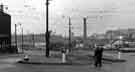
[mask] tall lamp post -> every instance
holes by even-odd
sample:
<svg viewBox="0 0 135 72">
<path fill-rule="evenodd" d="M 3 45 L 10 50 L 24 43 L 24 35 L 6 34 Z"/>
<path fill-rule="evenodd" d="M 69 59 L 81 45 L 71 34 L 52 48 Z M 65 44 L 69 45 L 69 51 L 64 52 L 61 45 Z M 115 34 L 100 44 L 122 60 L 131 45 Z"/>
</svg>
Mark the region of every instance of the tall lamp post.
<svg viewBox="0 0 135 72">
<path fill-rule="evenodd" d="M 123 36 L 119 36 L 119 51 L 121 46 L 120 47 L 121 42 L 120 44 L 121 40 L 122 42 Z M 122 52 L 118 51 L 118 59 L 121 59 L 121 53 Z"/>
<path fill-rule="evenodd" d="M 84 28 L 83 32 L 84 30 L 83 35 L 84 39 L 83 40 L 83 47 L 86 48 L 87 42 L 86 44 L 87 38 L 87 17 L 84 17 L 83 20 L 84 24 L 83 27 L 84 25 L 83 30 Z"/>
<path fill-rule="evenodd" d="M 69 33 L 68 40 L 68 46 L 67 53 L 72 51 L 72 47 L 71 49 L 72 45 L 71 42 L 72 44 L 71 37 L 71 32 L 72 34 L 71 28 L 71 24 L 72 26 L 71 21 L 71 17 L 69 15 L 68 20 L 68 26 L 69 24 L 68 29 L 68 35 Z M 64 18 L 65 18 L 65 16 L 61 16 Z"/>
<path fill-rule="evenodd" d="M 49 57 L 50 53 L 49 50 L 50 52 L 49 43 L 50 45 L 49 37 L 50 39 L 49 34 L 49 0 L 46 0 L 46 57 Z"/>
<path fill-rule="evenodd" d="M 69 16 L 69 52 L 71 52 L 71 18 Z"/>
<path fill-rule="evenodd" d="M 22 53 L 24 53 L 23 45 L 24 43 L 23 31 L 23 27 L 22 30 Z"/>
<path fill-rule="evenodd" d="M 22 24 L 15 24 L 15 45 L 17 49 L 17 26 Z"/>
</svg>

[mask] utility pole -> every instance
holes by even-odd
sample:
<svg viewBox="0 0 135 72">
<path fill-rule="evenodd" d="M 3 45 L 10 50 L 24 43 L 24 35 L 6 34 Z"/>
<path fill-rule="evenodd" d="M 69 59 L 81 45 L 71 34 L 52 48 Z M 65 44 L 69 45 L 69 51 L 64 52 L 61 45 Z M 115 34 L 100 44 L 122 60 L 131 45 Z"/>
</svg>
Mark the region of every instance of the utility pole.
<svg viewBox="0 0 135 72">
<path fill-rule="evenodd" d="M 48 19 L 49 15 L 49 0 L 46 0 L 46 57 L 49 57 L 50 53 L 49 50 L 50 52 L 49 43 L 50 45 L 49 36 L 49 17 Z"/>
<path fill-rule="evenodd" d="M 23 27 L 22 30 L 22 53 L 24 53 L 23 46 L 24 41 L 23 38 L 24 38 L 23 35 Z"/>
<path fill-rule="evenodd" d="M 69 16 L 69 52 L 71 52 L 71 18 Z"/>
<path fill-rule="evenodd" d="M 20 24 L 19 22 L 19 24 L 15 24 L 15 44 L 16 48 L 18 48 L 17 45 L 17 26 L 22 24 Z"/>
<path fill-rule="evenodd" d="M 35 43 L 34 32 L 32 35 L 33 47 L 34 48 L 35 47 Z"/>
<path fill-rule="evenodd" d="M 84 24 L 84 28 L 83 37 L 84 37 L 83 42 L 83 47 L 86 48 L 86 44 L 87 36 L 87 22 L 86 24 L 87 18 L 85 16 L 83 19 Z"/>
<path fill-rule="evenodd" d="M 15 45 L 17 49 L 17 24 L 15 24 Z"/>
<path fill-rule="evenodd" d="M 114 31 L 111 31 L 111 50 L 112 48 L 113 43 L 112 32 Z"/>
</svg>

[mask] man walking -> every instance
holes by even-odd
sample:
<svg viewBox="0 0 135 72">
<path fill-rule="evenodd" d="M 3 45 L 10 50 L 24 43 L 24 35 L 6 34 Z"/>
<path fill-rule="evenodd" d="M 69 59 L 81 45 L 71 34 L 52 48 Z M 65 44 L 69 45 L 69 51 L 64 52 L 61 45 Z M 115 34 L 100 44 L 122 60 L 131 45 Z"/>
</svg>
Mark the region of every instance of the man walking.
<svg viewBox="0 0 135 72">
<path fill-rule="evenodd" d="M 96 47 L 94 55 L 95 64 L 94 62 L 95 67 L 102 67 L 102 59 L 103 47 L 102 46 L 98 46 L 96 45 L 95 49 Z"/>
</svg>

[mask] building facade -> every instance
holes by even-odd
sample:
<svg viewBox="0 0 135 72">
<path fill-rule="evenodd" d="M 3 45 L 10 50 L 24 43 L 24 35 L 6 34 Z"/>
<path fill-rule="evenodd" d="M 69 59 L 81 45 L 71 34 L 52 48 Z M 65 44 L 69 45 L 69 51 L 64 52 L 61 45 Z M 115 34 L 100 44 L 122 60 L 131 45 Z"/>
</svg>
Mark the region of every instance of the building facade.
<svg viewBox="0 0 135 72">
<path fill-rule="evenodd" d="M 11 48 L 11 16 L 3 11 L 3 5 L 0 5 L 1 9 L 0 7 L 0 52 L 5 52 L 3 53 L 8 52 L 12 51 L 10 50 Z"/>
</svg>

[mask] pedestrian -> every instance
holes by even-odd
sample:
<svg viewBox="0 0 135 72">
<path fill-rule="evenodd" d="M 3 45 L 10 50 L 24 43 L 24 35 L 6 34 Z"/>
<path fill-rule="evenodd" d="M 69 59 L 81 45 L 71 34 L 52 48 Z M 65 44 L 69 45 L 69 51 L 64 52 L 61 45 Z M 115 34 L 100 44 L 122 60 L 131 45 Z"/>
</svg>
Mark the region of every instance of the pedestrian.
<svg viewBox="0 0 135 72">
<path fill-rule="evenodd" d="M 102 67 L 102 57 L 103 51 L 103 47 L 99 46 L 96 45 L 94 55 L 94 60 L 95 64 L 94 62 L 95 67 Z"/>
</svg>

